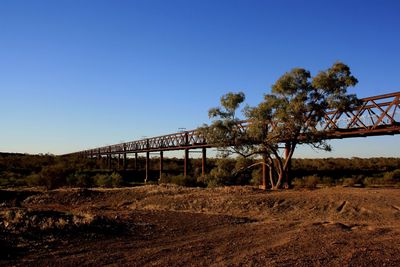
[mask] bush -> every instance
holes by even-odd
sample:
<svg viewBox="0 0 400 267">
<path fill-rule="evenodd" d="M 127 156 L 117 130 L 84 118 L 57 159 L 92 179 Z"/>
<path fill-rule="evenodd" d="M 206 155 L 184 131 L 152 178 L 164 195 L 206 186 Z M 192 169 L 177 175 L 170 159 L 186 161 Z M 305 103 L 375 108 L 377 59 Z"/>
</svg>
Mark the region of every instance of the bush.
<svg viewBox="0 0 400 267">
<path fill-rule="evenodd" d="M 41 177 L 41 179 L 39 179 L 40 183 L 44 183 L 38 185 L 43 185 L 48 189 L 52 189 L 57 188 L 63 186 L 67 184 L 66 179 L 69 174 L 72 171 L 63 164 L 55 164 L 57 165 L 46 166 L 43 168 L 39 174 Z"/>
<path fill-rule="evenodd" d="M 305 184 L 303 179 L 299 178 L 294 178 L 292 181 L 292 186 L 296 188 L 300 188 L 304 187 L 304 183 Z"/>
<path fill-rule="evenodd" d="M 334 181 L 332 177 L 328 177 L 326 176 L 322 178 L 321 183 L 326 186 L 332 186 L 334 183 Z"/>
<path fill-rule="evenodd" d="M 343 181 L 342 185 L 346 187 L 353 187 L 356 183 L 355 179 L 353 178 L 345 178 Z"/>
<path fill-rule="evenodd" d="M 110 175 L 104 174 L 96 174 L 93 178 L 95 185 L 101 187 L 111 187 L 112 185 L 112 180 Z"/>
<path fill-rule="evenodd" d="M 225 181 L 225 179 L 220 177 L 216 176 L 210 174 L 205 176 L 205 180 L 207 187 L 211 188 L 216 187 L 223 186 Z"/>
<path fill-rule="evenodd" d="M 391 172 L 387 172 L 385 173 L 383 178 L 384 182 L 389 183 L 394 183 L 398 181 L 400 181 L 400 169 L 397 169 Z"/>
<path fill-rule="evenodd" d="M 235 180 L 236 180 L 233 174 L 234 168 L 233 161 L 229 159 L 225 158 L 221 158 L 223 159 L 218 159 L 216 163 L 216 167 L 211 170 L 210 174 L 206 176 L 206 182 L 208 187 L 212 187 L 226 185 L 236 184 Z"/>
<path fill-rule="evenodd" d="M 84 187 L 85 188 L 93 186 L 93 179 L 88 175 L 89 174 L 76 172 L 77 173 L 72 174 L 67 177 L 67 184 L 70 186 Z"/>
<path fill-rule="evenodd" d="M 372 186 L 379 184 L 379 179 L 378 179 L 374 177 L 367 177 L 365 178 L 364 179 L 364 185 L 369 187 Z"/>
<path fill-rule="evenodd" d="M 162 176 L 159 181 L 161 183 L 170 183 L 182 186 L 192 187 L 198 185 L 197 179 L 193 178 L 195 177 L 180 175 L 174 176 L 162 175 Z"/>
<path fill-rule="evenodd" d="M 29 186 L 44 186 L 45 184 L 45 182 L 41 175 L 35 173 L 26 177 L 26 181 L 28 185 Z"/>
<path fill-rule="evenodd" d="M 307 176 L 303 178 L 304 180 L 304 186 L 307 188 L 312 189 L 316 188 L 317 184 L 320 182 L 320 178 L 318 176 L 314 175 L 310 176 Z"/>
<path fill-rule="evenodd" d="M 123 182 L 123 177 L 118 173 L 114 173 L 116 172 L 112 173 L 110 177 L 111 181 L 111 185 L 114 187 L 119 187 L 123 185 L 124 181 Z"/>
<path fill-rule="evenodd" d="M 253 186 L 258 186 L 262 184 L 262 169 L 261 169 L 257 168 L 259 169 L 254 169 L 251 174 L 252 179 L 250 180 L 250 184 L 255 185 Z M 266 181 L 267 183 L 269 182 L 267 181 Z"/>
<path fill-rule="evenodd" d="M 393 185 L 397 186 L 399 183 L 399 179 L 400 171 L 398 170 L 394 170 L 396 171 L 385 173 L 383 177 L 368 177 L 364 179 L 364 184 L 367 186 L 378 186 Z"/>
</svg>

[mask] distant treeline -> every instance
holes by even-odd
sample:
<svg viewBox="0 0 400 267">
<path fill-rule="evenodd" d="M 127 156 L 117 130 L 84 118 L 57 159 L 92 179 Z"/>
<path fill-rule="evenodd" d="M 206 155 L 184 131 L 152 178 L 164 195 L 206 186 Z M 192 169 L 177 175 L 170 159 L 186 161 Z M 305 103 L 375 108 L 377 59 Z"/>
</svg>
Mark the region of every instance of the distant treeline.
<svg viewBox="0 0 400 267">
<path fill-rule="evenodd" d="M 95 159 L 72 157 L 62 157 L 50 155 L 35 155 L 4 153 L 0 153 L 0 187 L 29 186 L 43 186 L 49 189 L 66 186 L 81 187 L 104 186 L 128 186 L 143 183 L 145 175 L 145 159 L 140 156 L 135 164 L 135 159 L 128 158 L 124 169 L 122 158 L 113 158 L 111 168 L 109 168 L 106 158 Z M 329 158 L 325 159 L 293 159 L 291 175 L 294 186 L 314 187 L 318 185 L 376 186 L 385 185 L 396 186 L 400 185 L 400 158 Z M 207 174 L 203 177 L 201 173 L 201 159 L 191 159 L 189 165 L 189 174 L 185 177 L 183 173 L 183 160 L 175 158 L 164 158 L 164 172 L 160 178 L 159 165 L 159 159 L 153 157 L 150 162 L 150 183 L 174 183 L 186 186 L 252 185 L 259 185 L 261 176 L 261 166 L 247 168 L 255 163 L 256 159 L 245 159 L 241 158 L 235 159 L 226 158 L 220 159 L 211 158 L 207 160 Z"/>
</svg>

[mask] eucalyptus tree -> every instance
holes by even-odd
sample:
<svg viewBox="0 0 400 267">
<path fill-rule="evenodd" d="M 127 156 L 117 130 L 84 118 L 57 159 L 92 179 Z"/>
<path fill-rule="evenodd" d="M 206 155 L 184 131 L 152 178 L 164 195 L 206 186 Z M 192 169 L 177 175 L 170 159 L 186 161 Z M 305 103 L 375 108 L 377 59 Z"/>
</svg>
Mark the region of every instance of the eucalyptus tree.
<svg viewBox="0 0 400 267">
<path fill-rule="evenodd" d="M 244 93 L 229 93 L 221 97 L 221 106 L 209 110 L 209 117 L 213 120 L 211 124 L 200 128 L 208 142 L 224 150 L 227 154 L 236 153 L 244 157 L 258 156 L 263 167 L 263 184 L 266 185 L 267 170 L 271 189 L 278 189 L 284 185 L 289 186 L 290 182 L 289 172 L 291 159 L 298 144 L 307 144 L 315 148 L 330 151 L 330 147 L 326 140 L 328 132 L 322 130 L 318 127 L 325 119 L 326 111 L 335 110 L 339 112 L 347 112 L 357 107 L 360 103 L 356 96 L 347 92 L 349 87 L 355 86 L 358 81 L 351 73 L 350 68 L 341 62 L 336 62 L 329 69 L 320 72 L 312 78 L 310 72 L 302 68 L 295 68 L 281 76 L 272 87 L 271 93 L 264 95 L 264 99 L 255 107 L 245 106 L 241 111 L 245 120 L 239 119 L 237 115 L 239 108 L 245 99 Z"/>
</svg>

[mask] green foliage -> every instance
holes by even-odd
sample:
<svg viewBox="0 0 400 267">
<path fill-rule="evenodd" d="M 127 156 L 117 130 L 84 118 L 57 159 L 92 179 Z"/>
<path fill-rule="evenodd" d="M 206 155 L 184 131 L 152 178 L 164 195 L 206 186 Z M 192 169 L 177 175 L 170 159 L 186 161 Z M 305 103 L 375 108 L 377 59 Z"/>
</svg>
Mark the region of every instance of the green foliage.
<svg viewBox="0 0 400 267">
<path fill-rule="evenodd" d="M 112 187 L 112 180 L 110 175 L 106 174 L 96 174 L 93 178 L 95 185 L 101 187 Z"/>
<path fill-rule="evenodd" d="M 398 169 L 394 170 L 395 171 L 385 173 L 384 177 L 383 178 L 385 182 L 396 182 L 400 181 L 400 169 Z"/>
<path fill-rule="evenodd" d="M 61 163 L 58 164 L 44 167 L 39 174 L 41 176 L 41 180 L 44 184 L 40 184 L 46 187 L 48 189 L 53 189 L 65 185 L 67 176 L 71 173 L 71 169 Z"/>
<path fill-rule="evenodd" d="M 67 184 L 70 186 L 76 186 L 85 188 L 90 187 L 94 185 L 93 178 L 89 175 L 85 173 L 79 172 L 75 172 L 67 177 Z"/>
<path fill-rule="evenodd" d="M 262 184 L 262 169 L 258 168 L 259 169 L 253 169 L 252 174 L 251 172 L 251 177 L 250 184 L 256 186 L 258 186 Z"/>
<path fill-rule="evenodd" d="M 64 186 L 79 187 L 88 187 L 95 186 L 114 187 L 130 183 L 129 179 L 136 177 L 139 184 L 143 181 L 143 172 L 118 173 L 118 172 L 111 173 L 99 170 L 100 166 L 93 166 L 98 160 L 93 160 L 52 156 L 48 155 L 20 155 L 4 156 L 0 153 L 0 186 L 4 187 L 21 186 L 42 186 L 50 189 Z M 323 178 L 317 183 L 326 186 L 343 184 L 343 177 L 349 177 L 354 180 L 354 184 L 363 184 L 367 186 L 395 186 L 400 183 L 400 158 L 372 158 L 368 159 L 354 158 L 350 159 L 340 158 L 329 158 L 327 159 L 294 159 L 292 163 L 292 173 L 294 177 L 304 177 L 316 175 Z M 164 166 L 165 172 L 160 182 L 174 183 L 186 186 L 207 186 L 238 185 L 251 184 L 257 186 L 261 184 L 261 165 L 255 165 L 257 159 L 239 157 L 218 159 L 211 158 L 207 159 L 207 167 L 213 171 L 201 177 L 201 159 L 191 159 L 191 175 L 185 178 L 178 174 L 182 171 L 183 160 L 175 158 L 165 158 Z M 296 186 L 304 187 L 304 182 L 301 178 L 293 181 Z M 144 168 L 144 164 L 139 164 L 142 168 Z"/>
<path fill-rule="evenodd" d="M 305 182 L 304 181 L 302 178 L 294 178 L 292 182 L 292 186 L 295 188 L 300 188 L 304 187 Z"/>
<path fill-rule="evenodd" d="M 348 187 L 353 187 L 356 183 L 355 179 L 353 178 L 344 178 L 343 181 L 343 186 Z"/>
<path fill-rule="evenodd" d="M 45 184 L 44 180 L 40 174 L 37 174 L 35 173 L 28 176 L 27 176 L 25 180 L 28 186 L 43 186 Z"/>
<path fill-rule="evenodd" d="M 178 175 L 174 176 L 163 175 L 159 181 L 161 183 L 168 183 L 175 184 L 181 186 L 194 187 L 198 185 L 198 180 L 191 176 Z"/>
<path fill-rule="evenodd" d="M 370 187 L 381 184 L 381 179 L 374 177 L 366 177 L 364 180 L 364 184 L 365 186 Z"/>
<path fill-rule="evenodd" d="M 124 184 L 123 177 L 118 173 L 115 172 L 110 175 L 111 183 L 111 185 L 114 187 L 119 187 L 123 185 Z"/>
<path fill-rule="evenodd" d="M 317 187 L 317 186 L 320 182 L 320 178 L 318 176 L 314 175 L 310 176 L 307 176 L 303 178 L 304 180 L 304 185 L 306 188 L 313 189 Z"/>
<path fill-rule="evenodd" d="M 316 175 L 309 175 L 311 176 L 306 176 L 302 178 L 297 178 L 293 179 L 292 186 L 294 186 L 296 188 L 303 188 L 314 189 L 318 186 L 317 185 L 321 183 L 321 178 Z"/>
<path fill-rule="evenodd" d="M 236 184 L 235 182 L 234 169 L 235 171 L 234 164 L 236 163 L 228 158 L 221 158 L 216 161 L 216 167 L 212 169 L 209 175 L 206 180 L 207 186 L 211 187 Z"/>
<path fill-rule="evenodd" d="M 320 180 L 321 184 L 323 184 L 325 186 L 330 186 L 334 185 L 334 179 L 333 181 L 332 177 L 330 177 L 324 176 L 326 177 L 322 177 L 321 182 Z"/>
<path fill-rule="evenodd" d="M 300 142 L 311 145 L 315 148 L 329 151 L 330 147 L 326 142 L 324 137 L 325 133 L 317 129 L 318 124 L 323 121 L 326 110 L 335 109 L 346 111 L 358 106 L 360 103 L 356 96 L 347 93 L 347 88 L 357 84 L 357 79 L 351 75 L 350 68 L 341 62 L 336 62 L 328 70 L 322 71 L 312 78 L 309 71 L 299 68 L 295 68 L 281 76 L 272 87 L 272 93 L 264 95 L 264 100 L 255 107 L 247 107 L 242 111 L 249 123 L 247 129 L 242 127 L 240 122 L 236 115 L 236 111 L 245 98 L 243 93 L 236 94 L 228 93 L 221 98 L 220 107 L 210 109 L 209 116 L 214 119 L 210 126 L 206 125 L 199 129 L 207 140 L 230 153 L 237 153 L 245 157 L 256 155 L 261 156 L 270 169 L 270 179 L 272 188 L 280 188 L 283 178 L 287 176 L 292 156 L 296 147 Z M 284 143 L 288 153 L 284 157 L 279 153 L 280 143 Z"/>
</svg>

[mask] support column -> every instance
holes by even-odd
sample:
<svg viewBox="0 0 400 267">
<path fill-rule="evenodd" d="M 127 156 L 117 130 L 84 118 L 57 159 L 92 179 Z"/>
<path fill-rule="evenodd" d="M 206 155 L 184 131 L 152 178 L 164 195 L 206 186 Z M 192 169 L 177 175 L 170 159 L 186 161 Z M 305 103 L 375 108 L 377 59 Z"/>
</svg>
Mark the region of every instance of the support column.
<svg viewBox="0 0 400 267">
<path fill-rule="evenodd" d="M 134 166 L 136 172 L 138 169 L 137 162 L 138 164 L 138 154 L 136 151 L 135 155 Z"/>
<path fill-rule="evenodd" d="M 185 149 L 184 164 L 184 176 L 186 177 L 188 173 L 188 169 L 189 155 L 189 149 Z"/>
<path fill-rule="evenodd" d="M 107 162 L 108 168 L 109 169 L 111 169 L 112 163 L 112 156 L 113 155 L 109 154 L 107 156 L 107 160 L 108 164 Z"/>
<path fill-rule="evenodd" d="M 146 156 L 145 169 L 145 183 L 147 183 L 149 178 L 149 165 L 150 157 L 149 159 L 150 153 L 151 152 L 146 152 Z"/>
<path fill-rule="evenodd" d="M 112 167 L 112 157 L 111 150 L 111 146 L 109 146 L 109 154 L 108 161 L 109 159 L 108 166 L 110 170 Z"/>
<path fill-rule="evenodd" d="M 121 155 L 122 154 L 118 153 L 118 158 L 117 169 L 121 168 L 120 167 Z"/>
<path fill-rule="evenodd" d="M 159 166 L 160 172 L 159 181 L 162 177 L 163 173 L 163 151 L 160 151 L 160 157 Z"/>
<path fill-rule="evenodd" d="M 203 178 L 205 176 L 206 168 L 206 159 L 207 161 L 206 154 L 206 148 L 202 148 L 202 174 Z"/>
<path fill-rule="evenodd" d="M 123 158 L 123 169 L 126 170 L 127 164 L 127 155 L 126 150 L 126 146 L 124 143 L 123 151 L 124 149 Z"/>
</svg>

